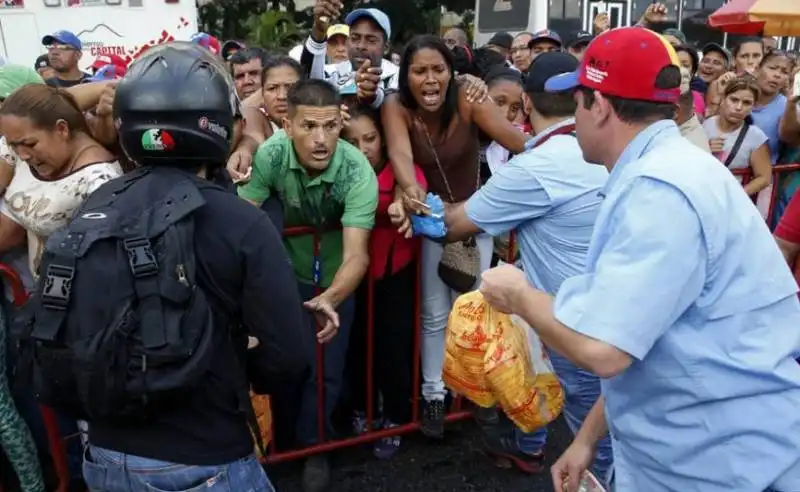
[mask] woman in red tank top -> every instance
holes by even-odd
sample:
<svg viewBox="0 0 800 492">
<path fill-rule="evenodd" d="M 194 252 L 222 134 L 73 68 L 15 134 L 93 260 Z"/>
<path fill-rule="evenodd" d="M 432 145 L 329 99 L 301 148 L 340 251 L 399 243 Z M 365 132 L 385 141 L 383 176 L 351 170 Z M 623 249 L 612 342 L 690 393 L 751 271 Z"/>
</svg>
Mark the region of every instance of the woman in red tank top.
<svg viewBox="0 0 800 492">
<path fill-rule="evenodd" d="M 368 274 L 373 283 L 373 347 L 374 397 L 373 406 L 375 419 L 372 428 L 390 428 L 409 422 L 411 415 L 412 373 L 413 369 L 414 309 L 416 290 L 416 257 L 419 246 L 419 238 L 404 238 L 389 221 L 388 208 L 395 199 L 396 184 L 392 167 L 387 161 L 379 115 L 369 108 L 357 107 L 350 111 L 351 119 L 343 135 L 347 141 L 359 148 L 367 158 L 377 174 L 379 190 L 379 200 L 376 212 L 376 223 L 370 238 L 370 268 Z M 357 433 L 365 431 L 367 426 L 364 364 L 367 338 L 367 296 L 369 280 L 365 279 L 357 292 L 356 313 L 348 354 L 348 365 L 355 409 L 354 426 Z M 374 453 L 378 458 L 388 459 L 399 449 L 400 436 L 391 436 L 375 442 Z M 426 182 L 421 170 L 416 168 L 416 179 L 425 187 Z M 378 393 L 382 398 L 382 409 L 378 405 Z"/>
</svg>

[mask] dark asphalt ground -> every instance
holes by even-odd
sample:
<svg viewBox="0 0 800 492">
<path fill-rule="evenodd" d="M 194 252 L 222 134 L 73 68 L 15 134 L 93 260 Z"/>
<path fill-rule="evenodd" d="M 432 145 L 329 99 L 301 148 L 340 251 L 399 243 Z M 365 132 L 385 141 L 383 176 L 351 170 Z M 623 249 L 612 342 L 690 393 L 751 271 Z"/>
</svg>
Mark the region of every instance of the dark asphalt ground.
<svg viewBox="0 0 800 492">
<path fill-rule="evenodd" d="M 550 435 L 546 455 L 548 463 L 548 471 L 538 476 L 525 476 L 513 469 L 500 469 L 482 450 L 479 428 L 472 420 L 448 425 L 444 442 L 429 441 L 418 433 L 404 437 L 402 450 L 391 460 L 381 461 L 373 457 L 370 447 L 352 448 L 335 452 L 332 456 L 332 481 L 328 492 L 538 492 L 553 492 L 549 475 L 549 467 L 569 442 L 571 435 L 561 420 L 550 425 Z M 301 470 L 300 462 L 272 466 L 268 471 L 278 492 L 301 492 L 300 480 Z"/>
</svg>

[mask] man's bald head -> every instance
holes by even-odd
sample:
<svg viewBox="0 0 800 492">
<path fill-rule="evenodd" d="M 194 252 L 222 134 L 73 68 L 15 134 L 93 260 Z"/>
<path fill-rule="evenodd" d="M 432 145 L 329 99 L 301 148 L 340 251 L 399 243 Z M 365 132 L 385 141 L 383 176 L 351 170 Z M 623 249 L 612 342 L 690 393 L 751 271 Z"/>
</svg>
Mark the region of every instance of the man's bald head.
<svg viewBox="0 0 800 492">
<path fill-rule="evenodd" d="M 468 45 L 469 41 L 468 37 L 465 31 L 459 28 L 454 27 L 447 30 L 444 34 L 443 39 L 450 50 L 456 46 L 461 45 Z"/>
</svg>

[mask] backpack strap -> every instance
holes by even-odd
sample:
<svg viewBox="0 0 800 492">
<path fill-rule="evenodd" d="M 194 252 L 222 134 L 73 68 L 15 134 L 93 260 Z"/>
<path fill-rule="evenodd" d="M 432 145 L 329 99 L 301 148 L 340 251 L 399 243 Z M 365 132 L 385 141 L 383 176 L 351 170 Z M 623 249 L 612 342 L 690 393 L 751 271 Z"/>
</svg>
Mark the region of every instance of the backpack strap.
<svg viewBox="0 0 800 492">
<path fill-rule="evenodd" d="M 142 337 L 142 344 L 145 349 L 155 349 L 166 345 L 167 337 L 163 322 L 163 310 L 159 288 L 158 279 L 159 267 L 149 238 L 141 236 L 123 240 L 122 244 L 128 256 L 129 267 L 134 280 L 134 287 L 139 304 L 138 312 L 141 318 L 141 326 L 148 328 L 141 331 Z"/>
<path fill-rule="evenodd" d="M 43 277 L 39 283 L 41 286 L 39 294 L 40 309 L 37 309 L 36 322 L 31 333 L 33 338 L 45 341 L 55 342 L 62 327 L 71 296 L 72 284 L 75 273 L 75 264 L 78 251 L 84 238 L 84 234 L 77 232 L 60 231 L 51 237 L 53 247 L 53 258 L 47 267 L 46 271 L 42 273 Z"/>
</svg>

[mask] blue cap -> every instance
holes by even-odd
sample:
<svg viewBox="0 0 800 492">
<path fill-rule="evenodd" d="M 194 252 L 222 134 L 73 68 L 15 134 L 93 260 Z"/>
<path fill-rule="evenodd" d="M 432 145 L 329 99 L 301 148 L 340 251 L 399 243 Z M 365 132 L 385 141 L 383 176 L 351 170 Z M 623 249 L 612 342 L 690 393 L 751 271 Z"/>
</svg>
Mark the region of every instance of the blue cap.
<svg viewBox="0 0 800 492">
<path fill-rule="evenodd" d="M 537 42 L 545 40 L 553 42 L 560 46 L 563 44 L 561 38 L 556 31 L 545 29 L 533 33 L 533 38 L 529 41 L 528 46 L 531 47 Z"/>
<path fill-rule="evenodd" d="M 348 26 L 352 26 L 357 20 L 364 18 L 369 18 L 379 25 L 386 35 L 387 42 L 391 36 L 391 26 L 390 21 L 387 15 L 379 9 L 371 8 L 361 9 L 357 9 L 349 13 L 345 18 L 345 22 Z"/>
<path fill-rule="evenodd" d="M 553 92 L 555 93 L 569 91 L 574 89 L 579 86 L 579 71 L 573 71 L 575 72 L 566 73 L 559 75 L 555 75 L 547 80 L 544 86 L 546 92 Z"/>
<path fill-rule="evenodd" d="M 79 51 L 82 51 L 82 44 L 77 35 L 69 31 L 63 30 L 47 35 L 42 38 L 42 45 L 49 46 L 58 43 L 70 46 Z"/>
<path fill-rule="evenodd" d="M 536 57 L 530 65 L 524 83 L 524 88 L 526 93 L 533 93 L 550 92 L 548 82 L 561 74 L 569 74 L 578 69 L 579 63 L 576 57 L 569 53 L 560 51 L 542 53 Z"/>
</svg>

